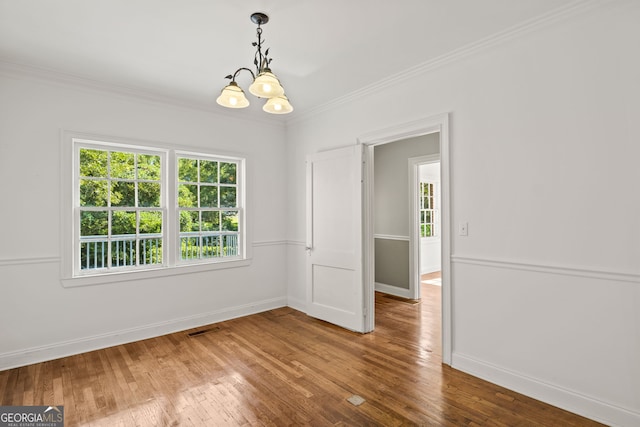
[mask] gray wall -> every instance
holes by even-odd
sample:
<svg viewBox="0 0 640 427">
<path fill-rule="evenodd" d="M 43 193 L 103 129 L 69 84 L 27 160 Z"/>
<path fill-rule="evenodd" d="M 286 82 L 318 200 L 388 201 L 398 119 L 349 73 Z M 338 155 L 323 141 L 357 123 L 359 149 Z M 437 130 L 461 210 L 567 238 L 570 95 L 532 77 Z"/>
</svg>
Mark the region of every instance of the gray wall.
<svg viewBox="0 0 640 427">
<path fill-rule="evenodd" d="M 375 282 L 409 290 L 410 285 L 409 258 L 409 241 L 380 238 L 375 238 Z"/>
<path fill-rule="evenodd" d="M 408 162 L 409 158 L 435 154 L 439 154 L 439 134 L 431 134 L 377 146 L 374 150 L 374 182 L 375 190 L 374 201 L 375 267 L 375 282 L 405 289 L 409 289 L 409 238 L 411 228 L 410 223 L 409 200 L 409 175 Z"/>
</svg>

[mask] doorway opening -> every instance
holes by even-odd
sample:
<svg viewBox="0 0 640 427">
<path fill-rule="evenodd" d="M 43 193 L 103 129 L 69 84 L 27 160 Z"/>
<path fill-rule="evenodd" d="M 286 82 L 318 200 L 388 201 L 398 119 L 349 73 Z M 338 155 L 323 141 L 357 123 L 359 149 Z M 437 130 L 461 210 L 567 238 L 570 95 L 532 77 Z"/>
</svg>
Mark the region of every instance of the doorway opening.
<svg viewBox="0 0 640 427">
<path fill-rule="evenodd" d="M 423 284 L 441 285 L 442 253 L 441 226 L 441 171 L 440 158 L 439 154 L 409 158 L 409 181 L 411 224 L 411 251 L 412 261 L 409 266 L 411 275 L 410 290 L 411 297 L 417 300 L 421 299 Z"/>
<path fill-rule="evenodd" d="M 394 290 L 403 289 L 398 296 L 411 298 L 421 294 L 419 232 L 421 225 L 418 221 L 418 200 L 413 201 L 415 210 L 407 202 L 408 190 L 403 193 L 404 199 L 402 203 L 385 202 L 383 207 L 375 196 L 381 184 L 383 188 L 392 181 L 377 173 L 376 157 L 387 149 L 392 151 L 404 141 L 429 135 L 437 141 L 437 149 L 430 152 L 415 152 L 402 154 L 406 172 L 394 171 L 404 177 L 404 182 L 408 184 L 409 159 L 428 155 L 437 156 L 430 161 L 440 161 L 440 191 L 439 228 L 441 261 L 440 278 L 441 283 L 440 292 L 441 324 L 442 362 L 451 365 L 451 299 L 450 274 L 449 161 L 448 114 L 443 114 L 364 135 L 358 141 L 364 146 L 365 162 L 363 217 L 364 267 L 366 330 L 373 330 L 375 326 L 375 290 L 381 290 L 380 284 L 392 285 L 401 284 Z M 387 259 L 384 252 L 390 253 L 394 265 L 398 265 L 401 254 L 396 250 L 403 246 L 407 248 L 410 268 L 404 270 L 408 276 L 409 286 L 401 282 L 391 283 L 379 283 L 380 271 L 376 271 Z M 399 221 L 388 221 L 389 228 L 379 228 L 381 221 L 394 215 L 400 218 L 399 209 L 405 209 L 406 226 L 403 230 Z M 416 177 L 415 182 L 418 187 L 418 167 L 414 173 Z M 414 215 L 415 221 L 408 221 Z M 413 289 L 409 288 L 413 282 Z"/>
<path fill-rule="evenodd" d="M 383 324 L 398 330 L 394 332 L 398 337 L 409 338 L 404 334 L 410 334 L 421 347 L 428 348 L 434 357 L 441 358 L 441 318 L 436 316 L 441 313 L 441 287 L 433 285 L 441 282 L 441 266 L 440 181 L 440 136 L 438 132 L 390 142 L 374 147 L 374 167 L 373 196 L 374 200 L 375 300 L 376 328 Z"/>
<path fill-rule="evenodd" d="M 441 258 L 440 217 L 440 162 L 438 161 L 417 164 L 418 183 L 417 206 L 418 237 L 420 242 L 418 246 L 419 252 L 419 267 L 420 281 L 433 285 L 441 285 Z"/>
</svg>

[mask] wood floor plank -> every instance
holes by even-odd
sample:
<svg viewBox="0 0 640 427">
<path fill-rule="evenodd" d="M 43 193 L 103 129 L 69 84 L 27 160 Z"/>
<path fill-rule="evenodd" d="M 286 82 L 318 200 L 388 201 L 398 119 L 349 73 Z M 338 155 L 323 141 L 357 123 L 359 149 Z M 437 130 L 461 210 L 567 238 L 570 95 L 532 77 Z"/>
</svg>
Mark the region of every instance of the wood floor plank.
<svg viewBox="0 0 640 427">
<path fill-rule="evenodd" d="M 335 426 L 370 425 L 398 426 L 413 425 L 442 426 L 595 426 L 599 424 L 460 372 L 441 363 L 440 287 L 422 284 L 422 301 L 409 301 L 376 293 L 376 330 L 370 334 L 360 335 L 309 317 L 291 308 L 283 308 L 182 332 L 56 360 L 0 372 L 0 405 L 65 405 L 66 426 L 271 426 L 294 425 Z M 357 407 L 346 400 L 355 393 L 366 401 Z"/>
</svg>

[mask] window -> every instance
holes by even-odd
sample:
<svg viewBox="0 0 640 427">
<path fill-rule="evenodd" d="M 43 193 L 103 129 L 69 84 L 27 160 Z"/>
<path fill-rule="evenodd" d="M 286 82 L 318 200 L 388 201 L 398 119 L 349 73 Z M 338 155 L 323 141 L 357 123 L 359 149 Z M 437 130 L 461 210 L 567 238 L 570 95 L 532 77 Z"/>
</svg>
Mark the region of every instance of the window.
<svg viewBox="0 0 640 427">
<path fill-rule="evenodd" d="M 224 161 L 208 158 L 198 158 L 179 155 L 178 160 L 178 214 L 180 221 L 180 260 L 206 259 L 238 256 L 239 214 L 237 178 L 238 162 Z"/>
<path fill-rule="evenodd" d="M 114 149 L 85 146 L 79 146 L 78 195 L 78 209 L 79 237 L 77 241 L 77 259 L 80 271 L 98 271 L 103 272 L 126 268 L 133 268 L 163 264 L 163 223 L 166 209 L 161 197 L 162 167 L 162 152 L 122 151 Z"/>
<path fill-rule="evenodd" d="M 437 217 L 438 213 L 436 207 L 437 198 L 436 195 L 436 183 L 432 182 L 420 182 L 420 237 L 434 237 L 438 236 L 438 224 Z"/>
<path fill-rule="evenodd" d="M 73 220 L 67 228 L 71 243 L 66 246 L 73 255 L 63 266 L 63 278 L 81 278 L 107 276 L 111 273 L 142 272 L 178 267 L 217 265 L 246 259 L 243 192 L 244 159 L 210 154 L 181 152 L 170 149 L 72 138 L 73 172 L 68 174 L 73 183 L 73 195 L 68 199 L 73 205 Z"/>
</svg>

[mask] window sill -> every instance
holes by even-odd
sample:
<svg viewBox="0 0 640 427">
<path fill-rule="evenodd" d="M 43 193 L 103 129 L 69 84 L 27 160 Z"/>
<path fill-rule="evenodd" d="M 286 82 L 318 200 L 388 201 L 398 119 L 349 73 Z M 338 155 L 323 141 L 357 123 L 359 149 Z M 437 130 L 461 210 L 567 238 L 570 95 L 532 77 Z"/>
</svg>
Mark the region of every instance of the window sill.
<svg viewBox="0 0 640 427">
<path fill-rule="evenodd" d="M 192 264 L 167 267 L 162 267 L 155 269 L 133 271 L 109 273 L 87 276 L 82 276 L 66 278 L 61 278 L 61 283 L 63 287 L 67 288 L 98 285 L 113 283 L 126 282 L 163 277 L 196 273 L 249 266 L 251 263 L 251 258 L 212 263 Z"/>
</svg>

